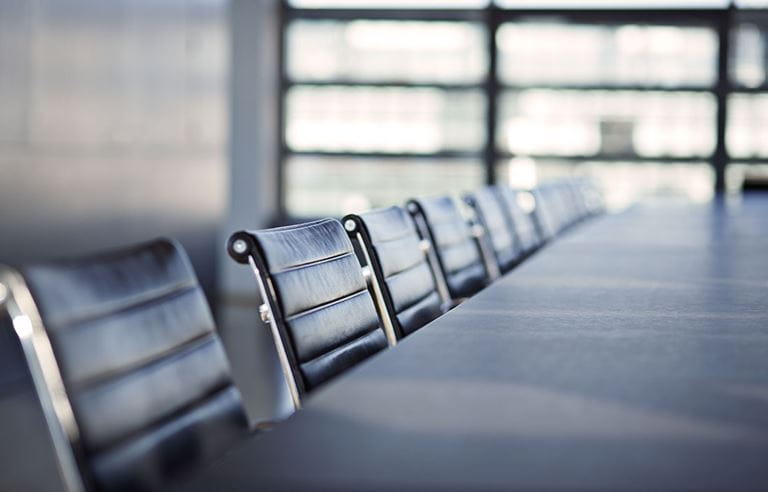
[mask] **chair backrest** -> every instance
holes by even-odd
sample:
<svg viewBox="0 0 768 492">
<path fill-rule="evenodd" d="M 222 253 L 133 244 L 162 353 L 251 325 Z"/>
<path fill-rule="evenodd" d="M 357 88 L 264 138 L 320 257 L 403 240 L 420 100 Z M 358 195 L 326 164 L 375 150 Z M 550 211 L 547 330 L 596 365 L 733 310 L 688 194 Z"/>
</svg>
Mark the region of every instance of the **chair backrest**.
<svg viewBox="0 0 768 492">
<path fill-rule="evenodd" d="M 550 187 L 546 185 L 532 189 L 531 191 L 535 204 L 532 215 L 539 236 L 543 242 L 547 242 L 553 239 L 559 233 L 559 223 L 557 213 L 557 204 L 555 200 Z"/>
<path fill-rule="evenodd" d="M 511 270 L 520 260 L 522 256 L 522 249 L 519 245 L 511 218 L 505 210 L 502 203 L 499 190 L 494 187 L 487 186 L 467 195 L 463 198 L 473 209 L 478 221 L 484 230 L 493 254 L 493 258 L 502 274 Z"/>
<path fill-rule="evenodd" d="M 523 255 L 527 255 L 533 252 L 542 244 L 543 240 L 539 233 L 534 219 L 530 213 L 522 208 L 519 202 L 522 193 L 527 193 L 527 195 L 533 203 L 534 199 L 530 192 L 517 190 L 507 186 L 499 186 L 497 189 L 502 202 L 508 215 L 512 222 L 520 250 Z M 536 205 L 531 202 L 531 206 Z"/>
<path fill-rule="evenodd" d="M 546 224 L 551 236 L 555 236 L 565 230 L 577 221 L 578 213 L 578 205 L 575 201 L 575 197 L 569 183 L 570 179 L 561 179 L 554 181 L 550 181 L 541 185 L 534 193 L 537 199 L 537 211 L 542 217 L 542 222 Z M 541 202 L 542 208 L 539 207 L 539 202 Z"/>
<path fill-rule="evenodd" d="M 574 191 L 571 184 L 572 178 L 565 178 L 553 183 L 552 187 L 553 193 L 558 203 L 558 207 L 560 222 L 560 230 L 565 230 L 577 222 L 579 213 L 579 208 Z"/>
<path fill-rule="evenodd" d="M 580 178 L 573 178 L 568 180 L 566 184 L 571 198 L 571 202 L 574 210 L 573 213 L 572 222 L 575 223 L 579 222 L 587 218 L 590 212 L 587 209 L 585 196 L 582 186 L 582 182 Z"/>
<path fill-rule="evenodd" d="M 344 226 L 351 238 L 358 241 L 366 262 L 372 271 L 373 279 L 380 291 L 382 306 L 392 324 L 395 335 L 399 339 L 411 333 L 444 313 L 447 299 L 442 299 L 435 274 L 430 267 L 426 249 L 430 244 L 421 241 L 412 217 L 402 208 L 397 205 L 387 208 L 371 211 L 357 215 L 348 215 L 343 220 Z"/>
<path fill-rule="evenodd" d="M 36 306 L 30 320 L 38 316 L 51 349 L 74 422 L 64 423 L 70 430 L 71 443 L 86 485 L 102 490 L 144 489 L 157 487 L 216 458 L 249 430 L 239 392 L 233 384 L 229 364 L 201 288 L 182 248 L 169 240 L 159 240 L 140 246 L 84 258 L 31 265 L 21 271 Z"/>
<path fill-rule="evenodd" d="M 387 339 L 352 245 L 340 222 L 334 219 L 324 219 L 313 222 L 265 230 L 237 232 L 230 237 L 228 248 L 230 255 L 239 263 L 252 263 L 265 304 L 266 321 L 270 322 L 283 368 L 296 408 L 304 395 L 328 380 L 386 347 Z"/>
<path fill-rule="evenodd" d="M 446 196 L 410 200 L 407 205 L 409 213 L 413 216 L 422 236 L 430 240 L 433 246 L 452 300 L 459 300 L 472 296 L 487 285 L 488 275 L 477 243 L 468 224 L 454 200 Z"/>
</svg>

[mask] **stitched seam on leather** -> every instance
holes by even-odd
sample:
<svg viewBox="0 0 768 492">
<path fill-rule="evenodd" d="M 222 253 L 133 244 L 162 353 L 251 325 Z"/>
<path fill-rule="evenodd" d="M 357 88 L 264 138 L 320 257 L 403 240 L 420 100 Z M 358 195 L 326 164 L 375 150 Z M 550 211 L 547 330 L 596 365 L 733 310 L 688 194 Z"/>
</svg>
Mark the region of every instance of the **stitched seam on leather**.
<svg viewBox="0 0 768 492">
<path fill-rule="evenodd" d="M 455 269 L 448 272 L 449 276 L 453 277 L 454 275 L 459 274 L 467 270 L 482 267 L 482 264 L 479 262 L 473 261 Z"/>
<path fill-rule="evenodd" d="M 288 231 L 302 229 L 309 229 L 315 226 L 323 224 L 330 223 L 336 220 L 329 218 L 327 219 L 320 219 L 310 222 L 298 224 L 284 226 L 263 230 L 253 231 L 252 234 L 256 233 L 260 235 L 267 234 L 273 234 Z M 250 233 L 252 231 L 245 231 Z"/>
<path fill-rule="evenodd" d="M 352 345 L 360 343 L 367 338 L 369 338 L 378 330 L 382 332 L 382 336 L 384 335 L 383 331 L 378 324 L 369 331 L 357 337 L 343 343 L 319 355 L 300 364 L 302 368 L 307 365 L 311 364 L 321 359 L 329 356 L 335 353 L 340 352 L 345 348 Z"/>
<path fill-rule="evenodd" d="M 69 318 L 69 319 L 58 320 L 54 319 L 48 322 L 48 326 L 56 330 L 64 329 L 71 326 L 90 322 L 109 317 L 157 302 L 163 301 L 175 296 L 183 295 L 196 289 L 198 285 L 194 279 L 190 278 L 173 284 L 155 288 L 150 290 L 146 290 L 128 297 L 106 302 L 90 312 Z"/>
<path fill-rule="evenodd" d="M 316 260 L 312 260 L 307 262 L 300 263 L 278 270 L 274 270 L 270 272 L 273 275 L 280 275 L 278 274 L 294 271 L 321 264 L 334 261 L 353 255 L 355 251 L 348 251 L 342 253 L 327 257 Z"/>
<path fill-rule="evenodd" d="M 90 377 L 83 381 L 69 384 L 71 390 L 75 392 L 79 392 L 91 390 L 95 387 L 113 382 L 117 380 L 130 377 L 136 372 L 142 369 L 155 365 L 161 365 L 166 362 L 169 362 L 210 344 L 216 341 L 217 337 L 213 331 L 208 331 L 169 349 L 151 357 L 145 358 L 135 363 L 94 376 Z"/>
<path fill-rule="evenodd" d="M 384 240 L 371 241 L 374 246 L 378 244 L 383 244 L 400 240 L 407 237 L 413 235 L 411 234 L 415 234 L 415 232 L 411 230 L 405 230 L 405 232 L 404 233 L 392 238 L 382 239 Z"/>
<path fill-rule="evenodd" d="M 308 315 L 348 300 L 365 292 L 367 292 L 367 287 L 363 287 L 363 288 L 350 294 L 344 296 L 304 310 L 293 314 L 290 316 L 285 318 L 285 322 L 290 322 L 294 320 L 303 316 Z"/>
<path fill-rule="evenodd" d="M 416 268 L 421 266 L 423 264 L 427 262 L 422 255 L 417 262 L 403 269 L 393 273 L 389 274 L 385 279 L 385 281 L 388 281 L 399 275 L 406 273 Z"/>
<path fill-rule="evenodd" d="M 108 453 L 121 446 L 126 445 L 154 432 L 160 427 L 193 411 L 196 407 L 200 407 L 232 389 L 236 389 L 231 381 L 224 381 L 221 385 L 213 388 L 198 398 L 143 426 L 134 431 L 116 438 L 105 444 L 90 449 L 91 454 L 101 454 Z"/>
</svg>

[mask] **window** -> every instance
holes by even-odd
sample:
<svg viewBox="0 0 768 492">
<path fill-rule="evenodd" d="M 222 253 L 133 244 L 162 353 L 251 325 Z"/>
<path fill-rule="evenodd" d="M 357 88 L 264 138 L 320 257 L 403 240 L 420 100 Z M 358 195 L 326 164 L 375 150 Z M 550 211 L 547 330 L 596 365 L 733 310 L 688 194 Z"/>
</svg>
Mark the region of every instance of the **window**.
<svg viewBox="0 0 768 492">
<path fill-rule="evenodd" d="M 288 81 L 284 94 L 285 125 L 284 138 L 289 151 L 284 162 L 284 180 L 287 214 L 296 216 L 341 215 L 348 212 L 399 203 L 417 194 L 464 191 L 484 183 L 481 155 L 486 141 L 484 120 L 486 99 L 481 86 L 486 77 L 488 61 L 484 47 L 487 34 L 484 25 L 476 22 L 434 21 L 298 19 L 286 24 L 286 73 Z"/>
<path fill-rule="evenodd" d="M 721 187 L 729 152 L 738 163 L 768 162 L 768 149 L 758 129 L 765 126 L 768 94 L 762 95 L 766 75 L 768 15 L 743 3 L 729 28 L 728 2 L 717 0 L 549 1 L 497 0 L 495 7 L 484 0 L 439 1 L 293 0 L 286 4 L 283 99 L 284 129 L 283 175 L 284 211 L 288 216 L 340 215 L 347 212 L 399 203 L 413 195 L 463 192 L 492 181 L 533 187 L 538 180 L 575 173 L 592 175 L 605 184 L 612 205 L 619 207 L 641 194 L 660 189 L 703 200 L 711 196 L 717 182 Z M 719 46 L 724 34 L 730 32 L 729 65 L 731 85 L 724 83 Z M 727 133 L 718 128 L 720 108 L 727 108 Z"/>
</svg>

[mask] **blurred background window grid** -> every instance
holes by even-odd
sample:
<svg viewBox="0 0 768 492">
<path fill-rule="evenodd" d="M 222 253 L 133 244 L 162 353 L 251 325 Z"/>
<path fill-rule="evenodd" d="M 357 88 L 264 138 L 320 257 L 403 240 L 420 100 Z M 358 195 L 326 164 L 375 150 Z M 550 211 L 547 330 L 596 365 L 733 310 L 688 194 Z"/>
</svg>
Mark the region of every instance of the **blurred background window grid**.
<svg viewBox="0 0 768 492">
<path fill-rule="evenodd" d="M 395 3 L 373 0 L 288 0 L 291 14 L 285 24 L 284 152 L 284 205 L 287 216 L 317 216 L 322 211 L 348 212 L 364 201 L 359 196 L 376 196 L 366 202 L 382 206 L 398 202 L 401 188 L 386 192 L 378 184 L 390 181 L 358 179 L 397 169 L 405 181 L 426 172 L 434 168 L 428 190 L 459 193 L 488 180 L 487 158 L 494 155 L 496 180 L 530 188 L 543 178 L 586 173 L 607 184 L 628 177 L 625 188 L 608 195 L 609 206 L 619 208 L 638 196 L 662 190 L 701 200 L 710 198 L 716 177 L 708 163 L 717 153 L 719 33 L 714 17 L 692 15 L 664 16 L 664 9 L 726 9 L 730 3 L 723 0 L 636 1 L 496 0 L 502 20 L 495 31 L 498 89 L 494 94 L 496 120 L 489 126 L 489 37 L 493 23 L 482 20 L 489 2 L 477 0 L 456 1 L 421 0 Z M 728 71 L 731 84 L 727 98 L 726 149 L 734 162 L 757 164 L 768 157 L 768 141 L 761 130 L 766 127 L 768 95 L 763 95 L 768 49 L 766 12 L 736 9 L 731 30 Z M 582 14 L 573 21 L 555 11 L 594 9 L 658 9 L 658 16 L 650 22 L 625 15 L 607 19 Z M 440 12 L 467 10 L 466 21 L 458 15 L 427 20 L 422 8 Z M 467 185 L 454 178 L 458 169 L 477 165 Z M 745 0 L 735 3 L 739 9 L 765 8 L 768 2 Z M 327 9 L 326 14 L 302 16 L 302 9 Z M 367 9 L 384 11 L 382 18 L 365 13 Z M 520 9 L 539 9 L 533 18 Z M 346 14 L 335 19 L 333 9 L 342 9 Z M 414 9 L 414 19 L 408 19 L 408 8 Z"/>
<path fill-rule="evenodd" d="M 708 157 L 714 149 L 716 107 L 714 97 L 707 92 L 595 91 L 539 89 L 527 89 L 516 91 L 508 91 L 502 96 L 500 109 L 501 121 L 497 138 L 500 148 L 516 155 L 604 156 L 657 157 Z"/>
<path fill-rule="evenodd" d="M 465 8 L 483 8 L 489 4 L 489 0 L 289 0 L 289 5 L 299 8 L 357 8 L 361 9 L 372 8 L 389 8 L 393 9 L 426 8 L 454 9 Z"/>
<path fill-rule="evenodd" d="M 484 97 L 477 91 L 449 91 L 432 88 L 330 87 L 297 86 L 289 90 L 286 101 L 288 120 L 286 131 L 287 143 L 291 149 L 299 151 L 408 153 L 436 153 L 444 151 L 479 150 L 485 139 L 483 131 Z"/>
<path fill-rule="evenodd" d="M 361 212 L 394 204 L 401 204 L 415 196 L 426 196 L 466 190 L 482 186 L 484 179 L 483 163 L 478 159 L 448 159 L 388 158 L 378 159 L 354 157 L 294 156 L 289 158 L 286 168 L 287 188 L 292 191 L 287 197 L 287 209 L 301 217 L 341 216 L 347 213 Z"/>
<path fill-rule="evenodd" d="M 487 68 L 486 54 L 483 48 L 486 34 L 483 25 L 469 22 L 440 22 L 373 20 L 336 21 L 332 20 L 297 20 L 288 24 L 286 31 L 287 55 L 286 66 L 287 74 L 292 80 L 305 82 L 330 80 L 360 82 L 425 83 L 479 83 L 483 81 Z"/>
<path fill-rule="evenodd" d="M 705 88 L 711 87 L 716 79 L 717 36 L 712 29 L 703 27 L 689 27 L 634 25 L 609 26 L 569 24 L 554 22 L 539 22 L 507 23 L 499 29 L 497 37 L 501 62 L 500 78 L 506 83 L 518 85 L 534 85 L 538 84 L 574 86 L 599 84 L 608 86 L 639 85 L 668 87 L 691 86 Z"/>
</svg>

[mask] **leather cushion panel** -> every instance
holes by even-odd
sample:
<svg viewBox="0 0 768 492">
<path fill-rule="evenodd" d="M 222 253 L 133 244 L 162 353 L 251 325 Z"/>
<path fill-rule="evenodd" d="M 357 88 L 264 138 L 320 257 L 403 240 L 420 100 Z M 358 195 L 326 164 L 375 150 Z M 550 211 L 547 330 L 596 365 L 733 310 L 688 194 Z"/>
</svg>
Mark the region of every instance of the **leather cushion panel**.
<svg viewBox="0 0 768 492">
<path fill-rule="evenodd" d="M 387 285 L 390 291 L 392 301 L 396 312 L 400 312 L 409 307 L 423 298 L 428 294 L 435 291 L 435 285 L 431 270 L 425 261 L 412 268 L 401 272 L 390 277 L 386 281 Z"/>
<path fill-rule="evenodd" d="M 420 246 L 420 238 L 412 217 L 401 207 L 394 206 L 388 208 L 365 213 L 359 216 L 364 223 L 371 240 L 375 255 L 384 277 L 384 288 L 388 301 L 387 309 L 400 329 L 399 336 L 404 336 L 416 330 L 442 313 L 442 307 L 432 271 Z M 401 316 L 402 311 L 407 311 L 406 315 Z"/>
<path fill-rule="evenodd" d="M 286 318 L 316 307 L 345 297 L 366 288 L 366 283 L 361 271 L 361 267 L 355 255 L 351 251 L 342 256 L 314 264 L 273 274 L 272 279 L 278 295 L 283 314 Z"/>
<path fill-rule="evenodd" d="M 446 197 L 435 197 L 418 200 L 421 207 L 425 214 L 435 240 L 436 246 L 440 248 L 446 246 L 466 241 L 471 240 L 471 234 L 466 221 L 462 215 L 453 199 Z"/>
<path fill-rule="evenodd" d="M 536 221 L 537 221 L 541 236 L 547 240 L 553 237 L 556 233 L 555 225 L 551 210 L 552 205 L 545 193 L 540 190 L 532 190 L 536 201 L 536 206 L 534 210 L 534 216 Z"/>
<path fill-rule="evenodd" d="M 453 298 L 467 297 L 479 291 L 485 284 L 486 276 L 479 252 L 467 224 L 453 199 L 447 197 L 438 197 L 418 200 L 434 238 L 434 246 L 445 273 L 450 293 Z"/>
<path fill-rule="evenodd" d="M 506 187 L 500 187 L 500 194 L 512 221 L 518 239 L 524 252 L 529 252 L 538 246 L 540 242 L 535 224 L 530 216 L 521 208 L 517 202 L 517 194 L 513 189 Z"/>
<path fill-rule="evenodd" d="M 469 297 L 482 290 L 485 286 L 485 271 L 482 264 L 477 264 L 457 272 L 447 277 L 448 287 L 452 298 L 456 299 Z"/>
<path fill-rule="evenodd" d="M 397 314 L 397 319 L 405 335 L 409 334 L 437 318 L 443 314 L 442 301 L 438 293 L 432 290 L 423 298 Z"/>
<path fill-rule="evenodd" d="M 468 226 L 464 221 L 463 216 L 449 222 L 435 223 L 430 223 L 437 245 L 442 248 L 471 241 L 471 232 Z M 461 222 L 458 221 L 460 218 Z"/>
<path fill-rule="evenodd" d="M 378 242 L 374 243 L 374 248 L 379 259 L 383 273 L 387 277 L 408 269 L 421 262 L 425 262 L 426 258 L 424 253 L 420 248 L 420 239 L 414 230 L 413 233 L 385 242 Z"/>
<path fill-rule="evenodd" d="M 152 301 L 178 289 L 197 285 L 194 274 L 183 257 L 175 253 L 175 245 L 166 241 L 158 241 L 145 248 L 128 250 L 112 255 L 106 255 L 89 258 L 87 262 L 79 261 L 63 261 L 50 264 L 33 265 L 24 269 L 23 273 L 45 319 L 47 329 L 55 333 L 61 327 L 67 327 Z"/>
<path fill-rule="evenodd" d="M 514 247 L 514 237 L 508 226 L 508 220 L 502 208 L 501 203 L 491 188 L 484 188 L 475 192 L 472 197 L 484 227 L 488 232 L 495 251 L 500 251 L 506 249 L 510 249 Z"/>
<path fill-rule="evenodd" d="M 566 219 L 566 212 L 564 209 L 561 197 L 556 188 L 550 186 L 541 189 L 542 199 L 546 206 L 545 211 L 547 215 L 547 219 L 552 231 L 556 234 L 562 229 Z"/>
<path fill-rule="evenodd" d="M 163 299 L 163 303 L 155 302 L 138 306 L 61 330 L 57 332 L 60 365 L 71 385 L 80 386 L 152 361 L 176 347 L 213 331 L 212 322 L 202 293 L 199 289 L 185 288 Z M 80 347 L 91 347 L 87 357 L 81 357 Z M 141 337 L 132 329 L 137 325 L 142 327 Z M 169 318 L 175 322 L 169 323 Z"/>
<path fill-rule="evenodd" d="M 352 246 L 339 222 L 332 219 L 323 219 L 318 221 L 291 226 L 250 232 L 258 241 L 266 256 L 265 260 L 269 271 L 274 274 L 286 269 L 323 260 L 341 255 L 352 251 Z"/>
<path fill-rule="evenodd" d="M 387 347 L 387 341 L 383 330 L 377 328 L 366 335 L 308 362 L 301 364 L 300 368 L 306 382 L 307 389 L 312 390 L 333 377 Z"/>
<path fill-rule="evenodd" d="M 473 239 L 441 248 L 440 253 L 443 265 L 448 275 L 451 275 L 464 269 L 472 267 L 481 264 L 480 260 L 478 256 L 477 247 Z"/>
<path fill-rule="evenodd" d="M 149 426 L 204 396 L 230 383 L 229 368 L 221 345 L 216 338 L 208 336 L 193 343 L 174 354 L 147 366 L 101 383 L 96 384 L 70 395 L 74 407 L 78 416 L 85 443 L 89 449 L 97 449 L 107 446 L 139 429 Z"/>
<path fill-rule="evenodd" d="M 500 251 L 496 251 L 496 259 L 501 273 L 505 273 L 511 270 L 517 263 L 521 256 L 514 251 L 516 250 L 505 249 Z"/>
<path fill-rule="evenodd" d="M 374 304 L 367 290 L 363 290 L 346 299 L 295 317 L 286 319 L 286 323 L 292 336 L 299 362 L 306 362 L 315 358 L 328 351 L 347 343 L 353 339 L 362 336 L 370 331 L 378 328 L 379 320 Z"/>
<path fill-rule="evenodd" d="M 196 470 L 204 463 L 212 461 L 223 453 L 239 437 L 244 421 L 239 393 L 232 385 L 220 391 L 209 395 L 203 400 L 126 441 L 95 456 L 92 463 L 94 479 L 98 488 L 112 490 L 141 490 L 166 488 L 165 477 L 173 477 Z"/>
<path fill-rule="evenodd" d="M 387 208 L 366 212 L 359 215 L 365 223 L 372 241 L 375 243 L 391 241 L 416 232 L 415 226 L 412 219 L 407 212 L 398 206 L 393 206 Z"/>
<path fill-rule="evenodd" d="M 515 205 L 515 208 L 511 210 L 513 222 L 515 226 L 515 229 L 522 246 L 526 252 L 533 250 L 541 243 L 541 239 L 539 236 L 534 222 L 530 215 L 525 212 L 519 207 Z"/>
<path fill-rule="evenodd" d="M 510 230 L 509 220 L 503 210 L 502 205 L 492 188 L 483 188 L 473 194 L 474 205 L 479 219 L 485 230 L 495 254 L 496 260 L 500 269 L 504 273 L 510 270 L 518 259 L 518 247 L 515 240 L 514 231 Z"/>
</svg>

